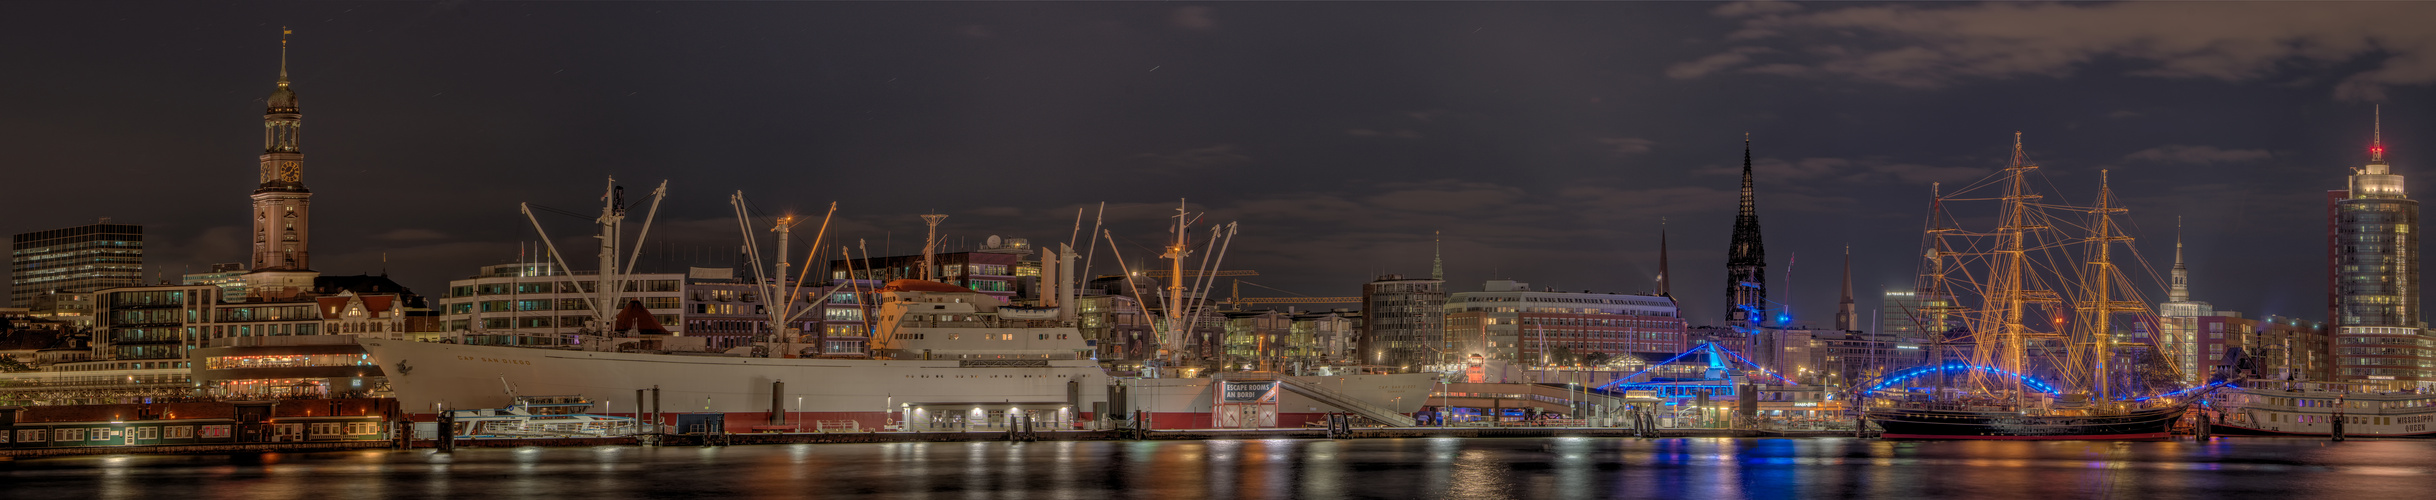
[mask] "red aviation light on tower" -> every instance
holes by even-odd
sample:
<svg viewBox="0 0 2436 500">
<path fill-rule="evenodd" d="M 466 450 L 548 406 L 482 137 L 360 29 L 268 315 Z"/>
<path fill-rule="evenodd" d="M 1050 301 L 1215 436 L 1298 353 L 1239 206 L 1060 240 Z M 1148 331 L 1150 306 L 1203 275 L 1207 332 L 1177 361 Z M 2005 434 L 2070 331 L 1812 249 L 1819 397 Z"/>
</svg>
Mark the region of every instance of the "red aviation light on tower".
<svg viewBox="0 0 2436 500">
<path fill-rule="evenodd" d="M 2381 119 L 2381 105 L 2374 107 L 2374 116 L 2372 128 L 2372 144 L 2370 151 L 2372 154 L 2372 163 L 2384 163 L 2383 153 L 2385 149 L 2382 144 Z"/>
</svg>

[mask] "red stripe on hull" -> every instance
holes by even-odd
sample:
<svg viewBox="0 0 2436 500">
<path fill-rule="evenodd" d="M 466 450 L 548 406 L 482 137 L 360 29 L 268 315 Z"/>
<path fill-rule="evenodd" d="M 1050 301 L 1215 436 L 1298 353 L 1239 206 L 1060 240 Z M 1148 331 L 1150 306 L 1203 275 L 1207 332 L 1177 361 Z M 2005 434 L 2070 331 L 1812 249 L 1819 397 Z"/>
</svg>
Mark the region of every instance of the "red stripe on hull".
<svg viewBox="0 0 2436 500">
<path fill-rule="evenodd" d="M 1880 438 L 1891 439 L 1952 440 L 2162 440 L 2170 437 L 2168 433 L 2161 432 L 2155 433 L 2092 435 L 2015 436 L 1949 435 L 1897 434 L 1882 434 Z"/>
</svg>

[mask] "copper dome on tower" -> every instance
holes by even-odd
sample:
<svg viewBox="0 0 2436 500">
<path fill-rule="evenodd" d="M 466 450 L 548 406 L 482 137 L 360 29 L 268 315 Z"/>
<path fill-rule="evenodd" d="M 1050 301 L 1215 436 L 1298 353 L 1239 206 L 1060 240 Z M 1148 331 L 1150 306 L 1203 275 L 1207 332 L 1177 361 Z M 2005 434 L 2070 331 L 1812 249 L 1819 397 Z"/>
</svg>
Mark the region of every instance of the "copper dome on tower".
<svg viewBox="0 0 2436 500">
<path fill-rule="evenodd" d="M 283 71 L 283 75 L 276 89 L 267 99 L 267 113 L 298 113 L 298 99 L 294 91 L 290 88 Z"/>
</svg>

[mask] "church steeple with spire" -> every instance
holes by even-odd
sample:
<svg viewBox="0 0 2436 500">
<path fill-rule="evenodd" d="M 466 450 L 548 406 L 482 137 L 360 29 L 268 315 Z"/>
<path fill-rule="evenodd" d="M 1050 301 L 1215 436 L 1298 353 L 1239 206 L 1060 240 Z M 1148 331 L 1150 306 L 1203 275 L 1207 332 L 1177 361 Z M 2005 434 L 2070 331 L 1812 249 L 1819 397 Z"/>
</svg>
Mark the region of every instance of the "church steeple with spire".
<svg viewBox="0 0 2436 500">
<path fill-rule="evenodd" d="M 1433 231 L 1433 262 L 1432 275 L 1431 279 L 1438 280 L 1444 280 L 1442 250 L 1442 232 L 1438 231 Z"/>
<path fill-rule="evenodd" d="M 1850 249 L 1848 244 L 1845 249 L 1843 268 L 1842 294 L 1836 318 L 1836 329 L 1843 331 L 1857 331 L 1858 322 L 1857 305 L 1854 298 L 1851 269 Z"/>
<path fill-rule="evenodd" d="M 1744 159 L 1740 189 L 1740 204 L 1729 249 L 1727 294 L 1731 308 L 1728 316 L 1738 324 L 1760 324 L 1766 315 L 1768 301 L 1765 286 L 1765 253 L 1755 209 L 1750 135 L 1746 133 Z"/>
<path fill-rule="evenodd" d="M 2168 298 L 2170 302 L 2185 302 L 2189 300 L 2188 279 L 2188 270 L 2183 259 L 2183 244 L 2181 235 L 2182 219 L 2177 217 L 2177 228 L 2175 247 L 2174 262 L 2170 272 L 2171 280 Z"/>
<path fill-rule="evenodd" d="M 293 32 L 283 28 L 279 77 L 275 89 L 266 100 L 264 120 L 264 152 L 259 156 L 258 187 L 252 195 L 253 240 L 251 262 L 253 272 L 246 279 L 251 293 L 273 298 L 292 296 L 310 288 L 315 274 L 310 271 L 309 248 L 310 192 L 302 181 L 303 154 L 300 147 L 301 113 L 299 101 L 289 79 L 287 68 L 287 36 Z"/>
<path fill-rule="evenodd" d="M 1671 267 L 1668 260 L 1667 237 L 1663 219 L 1662 220 L 1660 243 L 1660 249 L 1658 257 L 1658 274 L 1655 295 L 1671 298 Z"/>
</svg>

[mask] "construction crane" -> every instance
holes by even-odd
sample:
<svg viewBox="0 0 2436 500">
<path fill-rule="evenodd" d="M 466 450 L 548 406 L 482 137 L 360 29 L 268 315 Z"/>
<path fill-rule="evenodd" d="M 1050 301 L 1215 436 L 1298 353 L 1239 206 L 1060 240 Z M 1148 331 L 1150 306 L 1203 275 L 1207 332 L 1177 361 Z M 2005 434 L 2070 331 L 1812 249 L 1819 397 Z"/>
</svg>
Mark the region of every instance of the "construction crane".
<svg viewBox="0 0 2436 500">
<path fill-rule="evenodd" d="M 1357 303 L 1362 302 L 1362 297 L 1238 297 L 1230 300 L 1231 303 L 1240 305 L 1261 304 L 1324 304 Z"/>
<path fill-rule="evenodd" d="M 1285 297 L 1241 297 L 1240 292 L 1240 286 L 1246 284 L 1281 292 L 1294 293 L 1255 283 L 1249 283 L 1238 280 L 1231 280 L 1232 288 L 1230 299 L 1226 302 L 1235 305 L 1268 304 L 1325 304 L 1358 303 L 1362 302 L 1362 297 L 1313 297 L 1307 296 Z"/>
<path fill-rule="evenodd" d="M 1249 270 L 1222 270 L 1211 272 L 1205 272 L 1197 271 L 1185 271 L 1183 276 L 1188 278 L 1205 276 L 1220 277 L 1231 277 L 1258 276 L 1257 271 Z M 1157 278 L 1168 278 L 1174 273 L 1163 270 L 1150 270 L 1143 273 L 1146 277 Z"/>
</svg>

